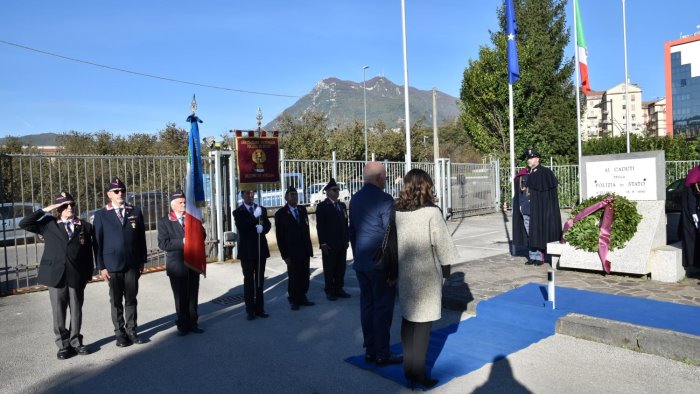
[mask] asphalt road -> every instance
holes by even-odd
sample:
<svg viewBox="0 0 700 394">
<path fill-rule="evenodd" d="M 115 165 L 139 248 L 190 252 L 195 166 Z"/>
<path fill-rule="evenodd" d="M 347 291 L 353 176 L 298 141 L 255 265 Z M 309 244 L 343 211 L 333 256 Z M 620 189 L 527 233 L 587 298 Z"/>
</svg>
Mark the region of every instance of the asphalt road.
<svg viewBox="0 0 700 394">
<path fill-rule="evenodd" d="M 200 298 L 200 324 L 207 331 L 200 335 L 176 336 L 173 320 L 173 302 L 167 277 L 161 272 L 143 276 L 140 281 L 139 314 L 141 336 L 150 340 L 146 344 L 117 349 L 113 340 L 106 283 L 97 283 L 87 286 L 83 330 L 85 341 L 95 353 L 58 362 L 51 329 L 50 308 L 47 292 L 0 298 L 0 392 L 217 392 L 314 393 L 403 392 L 408 390 L 393 382 L 357 368 L 343 361 L 348 356 L 362 353 L 362 338 L 359 323 L 359 292 L 352 272 L 347 276 L 352 299 L 333 302 L 323 299 L 320 259 L 313 259 L 314 275 L 309 297 L 318 304 L 295 312 L 289 310 L 286 298 L 286 276 L 282 262 L 278 258 L 269 260 L 266 298 L 270 319 L 245 320 L 243 305 L 221 305 L 211 301 L 223 295 L 240 295 L 242 278 L 238 264 L 209 264 L 207 279 L 202 279 Z M 453 380 L 433 391 L 440 393 L 493 392 L 531 392 L 546 393 L 577 392 L 657 392 L 700 393 L 700 368 L 666 359 L 563 336 L 555 335 L 474 372 Z M 445 311 L 437 327 L 470 317 L 456 312 Z M 391 342 L 399 341 L 400 308 L 396 308 Z"/>
</svg>

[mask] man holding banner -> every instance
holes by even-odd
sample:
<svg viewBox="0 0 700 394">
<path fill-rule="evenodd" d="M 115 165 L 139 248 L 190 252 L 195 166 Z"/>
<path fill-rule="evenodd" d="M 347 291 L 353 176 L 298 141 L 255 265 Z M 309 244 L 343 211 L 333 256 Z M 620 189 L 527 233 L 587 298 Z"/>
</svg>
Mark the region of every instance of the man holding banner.
<svg viewBox="0 0 700 394">
<path fill-rule="evenodd" d="M 253 320 L 257 317 L 265 318 L 269 317 L 264 308 L 263 284 L 266 260 L 270 255 L 266 235 L 271 229 L 271 223 L 268 218 L 266 208 L 254 203 L 254 192 L 250 190 L 245 190 L 240 193 L 243 202 L 233 213 L 234 220 L 238 235 L 237 250 L 237 257 L 240 261 L 244 277 L 244 298 L 248 320 Z"/>
</svg>

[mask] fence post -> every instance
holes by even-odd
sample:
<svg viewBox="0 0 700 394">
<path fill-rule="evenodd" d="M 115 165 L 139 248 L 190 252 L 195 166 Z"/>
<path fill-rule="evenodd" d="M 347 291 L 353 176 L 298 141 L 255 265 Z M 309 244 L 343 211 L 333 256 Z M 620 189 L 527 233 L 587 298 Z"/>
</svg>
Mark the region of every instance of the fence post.
<svg viewBox="0 0 700 394">
<path fill-rule="evenodd" d="M 332 151 L 332 177 L 335 179 L 337 179 L 337 169 L 336 150 Z"/>
</svg>

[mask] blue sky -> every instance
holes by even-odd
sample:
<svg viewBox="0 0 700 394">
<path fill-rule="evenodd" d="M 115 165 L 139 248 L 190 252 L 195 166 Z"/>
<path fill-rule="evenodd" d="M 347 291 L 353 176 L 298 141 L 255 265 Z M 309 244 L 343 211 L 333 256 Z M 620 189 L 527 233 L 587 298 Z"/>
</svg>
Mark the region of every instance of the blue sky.
<svg viewBox="0 0 700 394">
<path fill-rule="evenodd" d="M 201 136 L 218 136 L 230 129 L 255 128 L 257 108 L 261 106 L 265 124 L 313 88 L 319 80 L 330 76 L 361 82 L 363 78 L 362 66 L 369 65 L 367 79 L 381 74 L 401 86 L 403 82 L 401 0 L 266 0 L 250 1 L 224 0 L 200 1 L 50 1 L 24 0 L 3 3 L 3 22 L 0 26 L 0 40 L 87 61 L 158 76 L 234 89 L 293 96 L 285 97 L 227 91 L 181 84 L 124 73 L 49 56 L 0 42 L 0 113 L 3 119 L 0 136 L 75 130 L 85 132 L 107 130 L 119 135 L 135 132 L 157 133 L 170 121 L 185 128 L 192 93 L 197 95 L 198 114 L 205 122 L 200 126 Z M 489 45 L 489 30 L 497 30 L 496 10 L 502 0 L 406 0 L 409 84 L 425 91 L 433 87 L 458 97 L 463 71 L 470 58 L 477 58 L 479 46 Z M 700 23 L 700 8 L 696 0 L 627 0 L 628 69 L 632 81 L 642 87 L 644 101 L 664 96 L 663 43 L 695 31 Z M 622 14 L 621 0 L 581 0 L 581 10 L 589 51 L 590 80 L 594 90 L 604 90 L 624 81 Z M 573 33 L 572 4 L 567 5 L 568 20 Z"/>
</svg>

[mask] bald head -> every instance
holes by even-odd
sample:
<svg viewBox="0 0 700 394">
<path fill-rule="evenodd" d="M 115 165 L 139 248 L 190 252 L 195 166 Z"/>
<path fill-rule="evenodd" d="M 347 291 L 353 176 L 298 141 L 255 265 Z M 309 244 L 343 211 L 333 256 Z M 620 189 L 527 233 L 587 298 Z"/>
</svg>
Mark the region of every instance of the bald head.
<svg viewBox="0 0 700 394">
<path fill-rule="evenodd" d="M 364 183 L 369 183 L 383 189 L 385 187 L 386 179 L 386 172 L 385 168 L 383 164 L 379 162 L 368 162 L 363 169 L 363 179 Z"/>
</svg>

